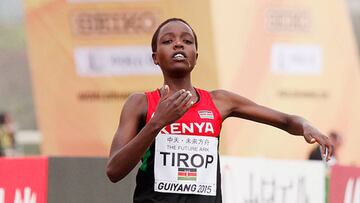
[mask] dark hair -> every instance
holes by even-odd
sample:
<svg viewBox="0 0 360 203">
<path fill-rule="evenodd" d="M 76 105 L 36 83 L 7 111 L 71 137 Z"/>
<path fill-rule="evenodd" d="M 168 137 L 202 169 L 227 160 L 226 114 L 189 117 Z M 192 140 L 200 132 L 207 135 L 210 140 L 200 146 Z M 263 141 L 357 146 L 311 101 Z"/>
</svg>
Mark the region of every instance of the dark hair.
<svg viewBox="0 0 360 203">
<path fill-rule="evenodd" d="M 168 23 L 174 21 L 178 21 L 182 22 L 188 26 L 189 26 L 192 32 L 193 32 L 195 43 L 196 51 L 198 48 L 197 37 L 194 31 L 190 25 L 184 20 L 180 18 L 170 18 L 161 23 L 156 30 L 153 35 L 151 43 L 152 51 L 155 52 L 156 52 L 157 48 L 158 35 L 161 28 Z"/>
</svg>

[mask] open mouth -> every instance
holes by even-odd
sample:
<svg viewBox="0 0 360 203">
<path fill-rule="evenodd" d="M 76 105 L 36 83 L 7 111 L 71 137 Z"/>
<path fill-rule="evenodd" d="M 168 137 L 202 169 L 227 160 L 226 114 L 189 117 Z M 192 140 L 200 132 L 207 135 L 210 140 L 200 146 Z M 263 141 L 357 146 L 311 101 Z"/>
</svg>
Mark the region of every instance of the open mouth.
<svg viewBox="0 0 360 203">
<path fill-rule="evenodd" d="M 178 52 L 174 54 L 172 58 L 174 59 L 172 60 L 178 61 L 182 61 L 186 60 L 186 55 L 185 54 L 181 52 Z"/>
</svg>

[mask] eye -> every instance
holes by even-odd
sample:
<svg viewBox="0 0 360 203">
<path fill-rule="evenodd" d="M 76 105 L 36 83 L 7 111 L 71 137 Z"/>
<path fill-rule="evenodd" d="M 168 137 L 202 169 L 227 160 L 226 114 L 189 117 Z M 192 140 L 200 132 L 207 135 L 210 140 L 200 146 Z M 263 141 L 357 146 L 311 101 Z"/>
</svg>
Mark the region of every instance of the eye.
<svg viewBox="0 0 360 203">
<path fill-rule="evenodd" d="M 191 40 L 184 40 L 184 43 L 189 44 L 193 44 L 193 41 Z"/>
<path fill-rule="evenodd" d="M 168 44 L 172 43 L 172 40 L 170 39 L 168 40 L 166 40 L 162 41 L 162 44 Z"/>
</svg>

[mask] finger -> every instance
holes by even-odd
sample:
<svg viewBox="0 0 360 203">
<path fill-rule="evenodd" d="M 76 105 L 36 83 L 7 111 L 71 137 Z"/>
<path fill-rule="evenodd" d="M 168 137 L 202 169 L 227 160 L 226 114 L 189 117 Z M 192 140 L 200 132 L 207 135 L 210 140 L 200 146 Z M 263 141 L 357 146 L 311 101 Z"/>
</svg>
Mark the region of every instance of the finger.
<svg viewBox="0 0 360 203">
<path fill-rule="evenodd" d="M 179 97 L 186 92 L 184 89 L 182 89 L 176 92 L 172 95 L 167 98 L 171 100 L 173 101 L 176 101 L 178 98 Z"/>
<path fill-rule="evenodd" d="M 331 157 L 332 153 L 332 145 L 331 143 L 326 136 L 324 136 L 321 143 L 322 143 L 322 148 L 323 152 L 322 150 L 324 160 L 329 161 Z"/>
<path fill-rule="evenodd" d="M 330 154 L 330 148 L 332 147 L 326 146 L 325 157 L 326 155 L 326 160 L 329 161 L 331 157 Z"/>
<path fill-rule="evenodd" d="M 182 110 L 181 109 L 181 114 L 184 114 L 186 112 L 193 106 L 194 102 L 190 100 L 184 105 L 184 106 Z"/>
<path fill-rule="evenodd" d="M 311 138 L 309 142 L 311 144 L 313 144 L 317 142 L 318 141 L 314 138 Z"/>
<path fill-rule="evenodd" d="M 312 135 L 305 134 L 304 136 L 304 140 L 305 139 L 307 143 L 312 144 L 316 142 L 316 139 L 311 136 Z"/>
<path fill-rule="evenodd" d="M 333 153 L 334 149 L 332 143 L 328 141 L 326 145 L 328 151 L 326 152 L 328 152 L 327 155 L 327 161 L 330 160 L 333 155 L 334 151 Z"/>
<path fill-rule="evenodd" d="M 164 91 L 161 92 L 160 101 L 162 101 L 166 99 L 169 95 L 170 90 L 168 85 L 163 85 L 165 86 L 161 89 Z"/>
<path fill-rule="evenodd" d="M 329 161 L 330 159 L 329 147 L 327 146 L 325 146 L 325 154 L 324 154 L 326 161 Z"/>
<path fill-rule="evenodd" d="M 179 107 L 182 108 L 183 108 L 186 103 L 188 103 L 192 96 L 193 95 L 189 92 L 191 91 L 186 91 L 182 96 L 177 99 Z"/>
<path fill-rule="evenodd" d="M 325 155 L 326 150 L 325 147 L 326 149 L 325 145 L 322 144 L 320 148 L 321 150 L 321 156 L 323 160 L 326 160 L 326 153 Z"/>
<path fill-rule="evenodd" d="M 186 92 L 182 92 L 181 95 L 173 102 L 178 106 L 176 107 L 181 107 L 183 104 L 182 103 L 185 98 L 189 95 L 189 91 L 184 91 Z"/>
<path fill-rule="evenodd" d="M 334 151 L 334 147 L 331 143 L 329 146 L 329 160 L 333 155 Z"/>
<path fill-rule="evenodd" d="M 311 137 L 309 135 L 305 134 L 304 133 L 304 138 L 307 143 L 310 143 L 311 139 Z"/>
</svg>

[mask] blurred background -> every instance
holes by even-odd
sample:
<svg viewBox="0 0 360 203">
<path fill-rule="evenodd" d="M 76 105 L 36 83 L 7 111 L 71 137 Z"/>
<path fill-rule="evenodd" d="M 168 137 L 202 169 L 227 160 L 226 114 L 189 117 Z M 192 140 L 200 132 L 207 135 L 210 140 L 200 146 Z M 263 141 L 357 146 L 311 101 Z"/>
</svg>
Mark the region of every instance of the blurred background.
<svg viewBox="0 0 360 203">
<path fill-rule="evenodd" d="M 6 157 L 28 157 L 36 155 L 51 157 L 101 157 L 96 161 L 98 171 L 86 175 L 99 174 L 103 169 L 124 100 L 133 92 L 149 91 L 162 86 L 162 74 L 151 60 L 150 40 L 155 29 L 164 20 L 171 17 L 179 17 L 188 21 L 197 34 L 199 42 L 199 59 L 192 78 L 195 86 L 209 90 L 223 88 L 237 93 L 258 103 L 287 113 L 299 115 L 309 120 L 337 144 L 335 162 L 343 165 L 360 166 L 360 134 L 360 67 L 359 63 L 360 31 L 360 0 L 354 0 L 322 2 L 306 0 L 284 1 L 277 0 L 242 1 L 228 0 L 224 1 L 208 0 L 197 1 L 151 0 L 0 0 L 0 7 L 0 143 Z M 227 156 L 264 158 L 290 160 L 320 159 L 316 146 L 306 144 L 304 140 L 290 136 L 278 129 L 238 119 L 229 119 L 224 122 L 221 138 L 220 153 Z M 80 161 L 82 167 L 92 167 L 93 161 L 85 160 L 65 160 L 60 158 L 51 161 L 53 171 L 72 171 Z M 235 167 L 232 160 L 224 158 L 224 174 L 231 174 L 231 169 L 241 170 L 241 165 Z M 60 184 L 50 190 L 51 203 L 57 201 L 56 191 L 66 189 Z M 249 168 L 247 172 L 252 173 L 260 167 L 267 167 L 266 163 L 253 168 L 252 161 L 242 160 Z M 335 168 L 341 178 L 350 173 L 342 168 Z M 60 176 L 54 175 L 53 186 L 57 184 Z M 322 191 L 323 179 L 315 186 Z M 120 187 L 133 186 L 134 182 L 130 181 Z M 324 175 L 325 171 L 317 166 L 318 174 Z M 2 198 L 2 186 L 0 180 L 0 203 Z M 75 196 L 79 198 L 86 196 L 71 194 L 69 198 Z M 238 202 L 230 198 L 225 202 Z M 273 171 L 287 168 L 283 166 Z M 302 184 L 302 175 L 298 182 Z M 62 177 L 73 177 L 68 174 Z"/>
<path fill-rule="evenodd" d="M 39 1 L 1 0 L 0 5 L 0 69 L 0 111 L 10 114 L 16 132 L 17 154 L 78 155 L 106 155 L 118 118 L 123 101 L 132 91 L 147 91 L 162 85 L 161 76 L 149 62 L 143 70 L 123 72 L 112 71 L 116 65 L 95 74 L 80 68 L 81 61 L 88 52 L 87 48 L 96 48 L 99 55 L 103 54 L 103 59 L 97 58 L 99 66 L 107 65 L 106 54 L 115 56 L 127 51 L 131 55 L 130 45 L 136 45 L 146 55 L 151 35 L 156 23 L 170 16 L 179 16 L 187 19 L 198 33 L 200 40 L 200 57 L 198 67 L 194 74 L 194 84 L 205 89 L 225 88 L 234 91 L 259 103 L 286 112 L 300 115 L 311 121 L 325 133 L 336 130 L 348 137 L 357 132 L 349 126 L 359 118 L 349 114 L 358 108 L 348 100 L 357 100 L 359 92 L 343 93 L 359 83 L 357 75 L 350 79 L 347 74 L 358 73 L 357 61 L 358 51 L 360 35 L 360 2 L 355 0 L 340 1 L 329 5 L 322 5 L 305 1 L 296 1 L 288 3 L 275 2 L 237 3 L 232 2 L 221 4 L 215 1 L 205 1 L 201 6 L 205 8 L 203 17 L 196 16 L 194 9 L 187 6 L 181 6 L 175 9 L 176 1 L 153 1 L 142 4 L 134 3 L 103 1 L 95 1 L 87 4 L 81 1 L 68 1 L 68 5 L 61 5 L 60 1 Z M 290 138 L 279 136 L 273 139 L 267 135 L 283 133 L 276 130 L 256 125 L 231 120 L 224 124 L 222 153 L 227 154 L 305 159 L 310 150 L 309 146 L 300 144 Z M 104 20 L 108 9 L 117 9 L 136 8 L 140 6 L 148 6 L 150 10 L 143 9 L 148 18 L 148 30 L 138 31 L 130 30 L 124 33 L 96 28 L 96 19 L 92 23 L 89 16 L 98 14 L 91 11 L 104 9 Z M 82 143 L 83 136 L 78 133 L 88 133 L 87 124 L 96 125 L 96 131 L 86 144 L 94 146 L 93 151 L 75 150 L 77 140 Z M 230 142 L 243 140 L 242 136 L 257 133 L 259 137 L 249 136 L 243 151 L 231 148 L 223 149 Z M 289 147 L 294 152 L 284 156 L 281 150 L 277 152 L 278 146 L 266 143 L 270 140 L 278 144 L 291 143 Z M 306 60 L 314 60 L 313 69 L 297 72 L 296 67 L 306 64 Z M 74 109 L 72 105 L 79 105 L 85 112 L 83 117 L 73 117 Z M 305 57 L 302 62 L 292 62 L 285 58 L 275 59 L 283 56 L 289 53 L 288 58 Z M 85 102 L 77 103 L 69 98 L 67 100 L 59 97 L 76 97 Z M 72 132 L 79 135 L 79 140 L 72 135 L 63 139 L 58 139 Z M 124 13 L 114 17 L 125 18 L 136 14 Z M 114 50 L 106 53 L 98 47 L 107 47 Z M 46 56 L 46 50 L 54 50 L 52 56 Z M 62 149 L 62 144 L 71 146 L 71 150 Z M 77 76 L 71 75 L 75 65 L 77 69 Z M 284 64 L 289 65 L 288 70 L 280 70 Z M 58 66 L 62 68 L 67 76 L 60 74 Z M 86 22 L 76 28 L 74 22 Z M 126 58 L 121 58 L 120 66 L 124 66 Z M 343 140 L 346 147 L 352 138 Z M 348 164 L 357 161 L 343 158 Z M 238 139 L 233 137 L 227 134 L 238 134 Z M 200 76 L 208 72 L 208 78 Z M 76 119 L 88 119 L 81 123 Z M 52 9 L 59 13 L 51 15 Z M 45 32 L 48 36 L 42 36 L 40 32 Z M 211 56 L 211 62 L 205 60 Z M 89 113 L 89 107 L 95 112 Z M 238 46 L 231 46 L 234 41 Z M 77 91 L 71 92 L 71 87 Z M 56 97 L 48 99 L 44 97 Z"/>
</svg>

